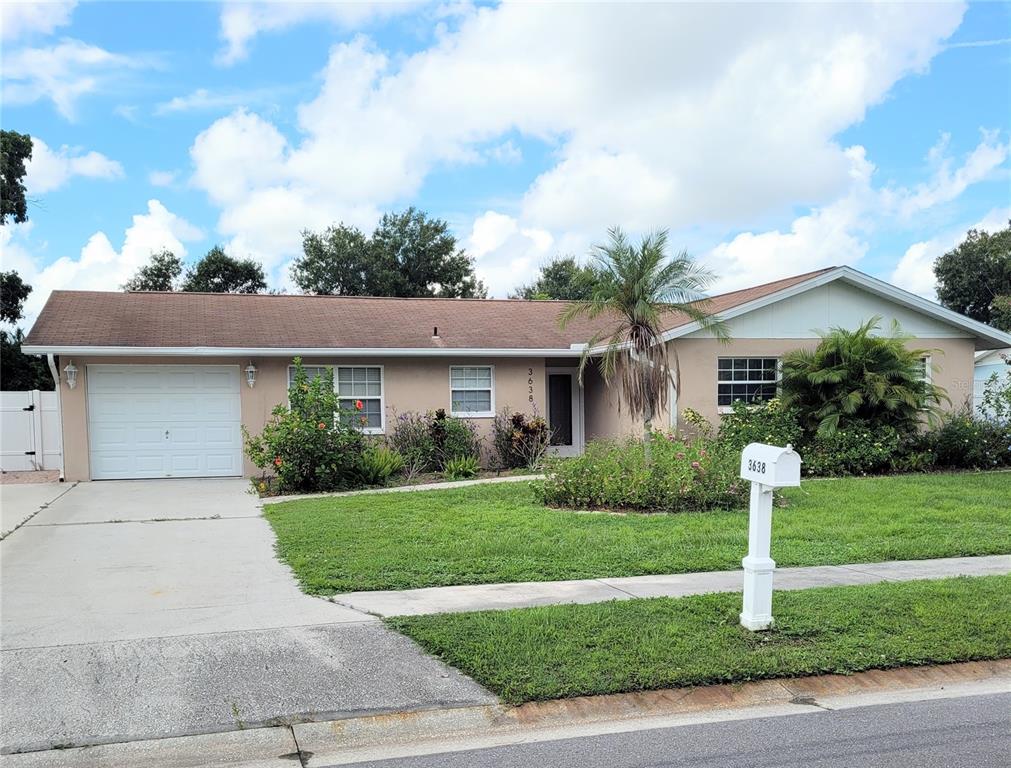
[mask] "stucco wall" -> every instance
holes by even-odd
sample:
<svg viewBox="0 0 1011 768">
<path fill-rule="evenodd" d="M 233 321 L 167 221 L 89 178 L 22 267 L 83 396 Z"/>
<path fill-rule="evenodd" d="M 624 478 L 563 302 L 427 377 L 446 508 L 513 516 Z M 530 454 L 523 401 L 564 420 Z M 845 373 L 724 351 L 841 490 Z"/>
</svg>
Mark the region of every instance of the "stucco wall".
<svg viewBox="0 0 1011 768">
<path fill-rule="evenodd" d="M 677 403 L 679 413 L 689 407 L 699 412 L 712 423 L 717 424 L 720 417 L 717 406 L 717 362 L 719 357 L 780 357 L 787 352 L 799 348 L 815 348 L 820 339 L 735 339 L 727 343 L 705 338 L 687 338 L 676 341 L 681 374 L 681 386 Z M 946 390 L 952 404 L 943 404 L 944 408 L 960 409 L 973 394 L 974 342 L 970 339 L 948 338 L 921 338 L 911 342 L 911 347 L 931 350 L 933 382 Z"/>
<path fill-rule="evenodd" d="M 388 430 L 396 412 L 450 409 L 449 369 L 451 365 L 494 365 L 494 406 L 496 411 L 508 407 L 515 410 L 544 413 L 546 385 L 543 358 L 314 358 L 303 361 L 307 365 L 382 365 L 384 369 L 384 400 Z M 87 368 L 88 364 L 229 365 L 246 366 L 251 360 L 219 357 L 74 357 L 74 363 L 78 370 L 78 383 L 74 391 L 62 384 L 62 419 L 64 435 L 65 473 L 68 480 L 90 480 L 87 402 Z M 261 430 L 274 406 L 287 400 L 287 369 L 292 361 L 282 358 L 253 358 L 258 369 L 256 386 L 251 389 L 243 382 L 240 387 L 241 422 L 254 434 Z M 491 418 L 474 419 L 482 436 L 489 436 L 491 429 Z M 259 471 L 244 458 L 244 474 L 252 475 Z M 60 360 L 61 370 L 68 360 Z"/>
</svg>

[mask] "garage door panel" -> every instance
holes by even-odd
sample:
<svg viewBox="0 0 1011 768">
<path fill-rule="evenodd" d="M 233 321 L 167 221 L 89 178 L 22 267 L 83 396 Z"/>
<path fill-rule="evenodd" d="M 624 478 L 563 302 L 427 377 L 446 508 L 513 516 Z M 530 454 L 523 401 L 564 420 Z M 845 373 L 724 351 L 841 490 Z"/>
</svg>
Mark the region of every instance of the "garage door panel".
<svg viewBox="0 0 1011 768">
<path fill-rule="evenodd" d="M 98 479 L 174 477 L 229 476 L 241 474 L 240 379 L 238 366 L 101 366 L 88 366 L 88 406 L 92 477 Z"/>
</svg>

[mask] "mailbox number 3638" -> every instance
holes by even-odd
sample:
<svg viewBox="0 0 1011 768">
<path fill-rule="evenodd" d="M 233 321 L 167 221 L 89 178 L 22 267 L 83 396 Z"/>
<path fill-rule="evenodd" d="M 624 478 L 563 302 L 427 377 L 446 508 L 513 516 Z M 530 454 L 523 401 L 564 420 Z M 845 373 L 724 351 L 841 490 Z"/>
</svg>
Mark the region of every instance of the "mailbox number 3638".
<svg viewBox="0 0 1011 768">
<path fill-rule="evenodd" d="M 748 470 L 762 474 L 766 473 L 766 462 L 753 459 L 748 459 Z"/>
</svg>

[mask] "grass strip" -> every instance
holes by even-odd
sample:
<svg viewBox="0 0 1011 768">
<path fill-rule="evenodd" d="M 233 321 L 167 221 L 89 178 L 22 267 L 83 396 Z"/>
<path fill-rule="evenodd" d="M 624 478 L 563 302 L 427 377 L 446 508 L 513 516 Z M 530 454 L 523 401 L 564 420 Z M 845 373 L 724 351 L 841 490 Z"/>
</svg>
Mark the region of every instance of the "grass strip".
<svg viewBox="0 0 1011 768">
<path fill-rule="evenodd" d="M 315 594 L 466 584 L 594 578 L 732 569 L 738 567 L 747 547 L 747 514 L 745 510 L 653 515 L 584 514 L 539 506 L 526 483 L 507 483 L 459 489 L 302 500 L 267 506 L 264 513 L 276 532 L 278 554 L 291 566 L 305 591 Z M 968 474 L 937 474 L 807 481 L 786 495 L 788 506 L 774 511 L 772 556 L 783 567 L 1010 553 L 1011 545 L 1011 472 Z"/>
<path fill-rule="evenodd" d="M 680 598 L 639 599 L 596 604 L 392 618 L 386 623 L 417 641 L 423 648 L 481 683 L 508 703 L 819 674 L 1011 657 L 1011 575 L 809 589 L 774 594 L 775 628 L 756 634 L 739 627 L 740 595 L 724 593 Z"/>
</svg>

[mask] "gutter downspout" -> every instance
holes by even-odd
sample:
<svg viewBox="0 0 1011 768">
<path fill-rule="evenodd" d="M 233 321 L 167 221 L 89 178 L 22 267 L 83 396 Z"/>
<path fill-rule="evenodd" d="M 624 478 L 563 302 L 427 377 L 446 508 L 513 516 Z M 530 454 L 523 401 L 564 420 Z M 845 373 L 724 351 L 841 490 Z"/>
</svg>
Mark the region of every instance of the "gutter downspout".
<svg viewBox="0 0 1011 768">
<path fill-rule="evenodd" d="M 49 353 L 47 356 L 48 365 L 55 384 L 59 422 L 60 458 L 59 479 L 60 483 L 65 481 L 65 458 L 64 449 L 63 426 L 62 391 L 61 381 L 57 364 L 53 353 Z"/>
</svg>

